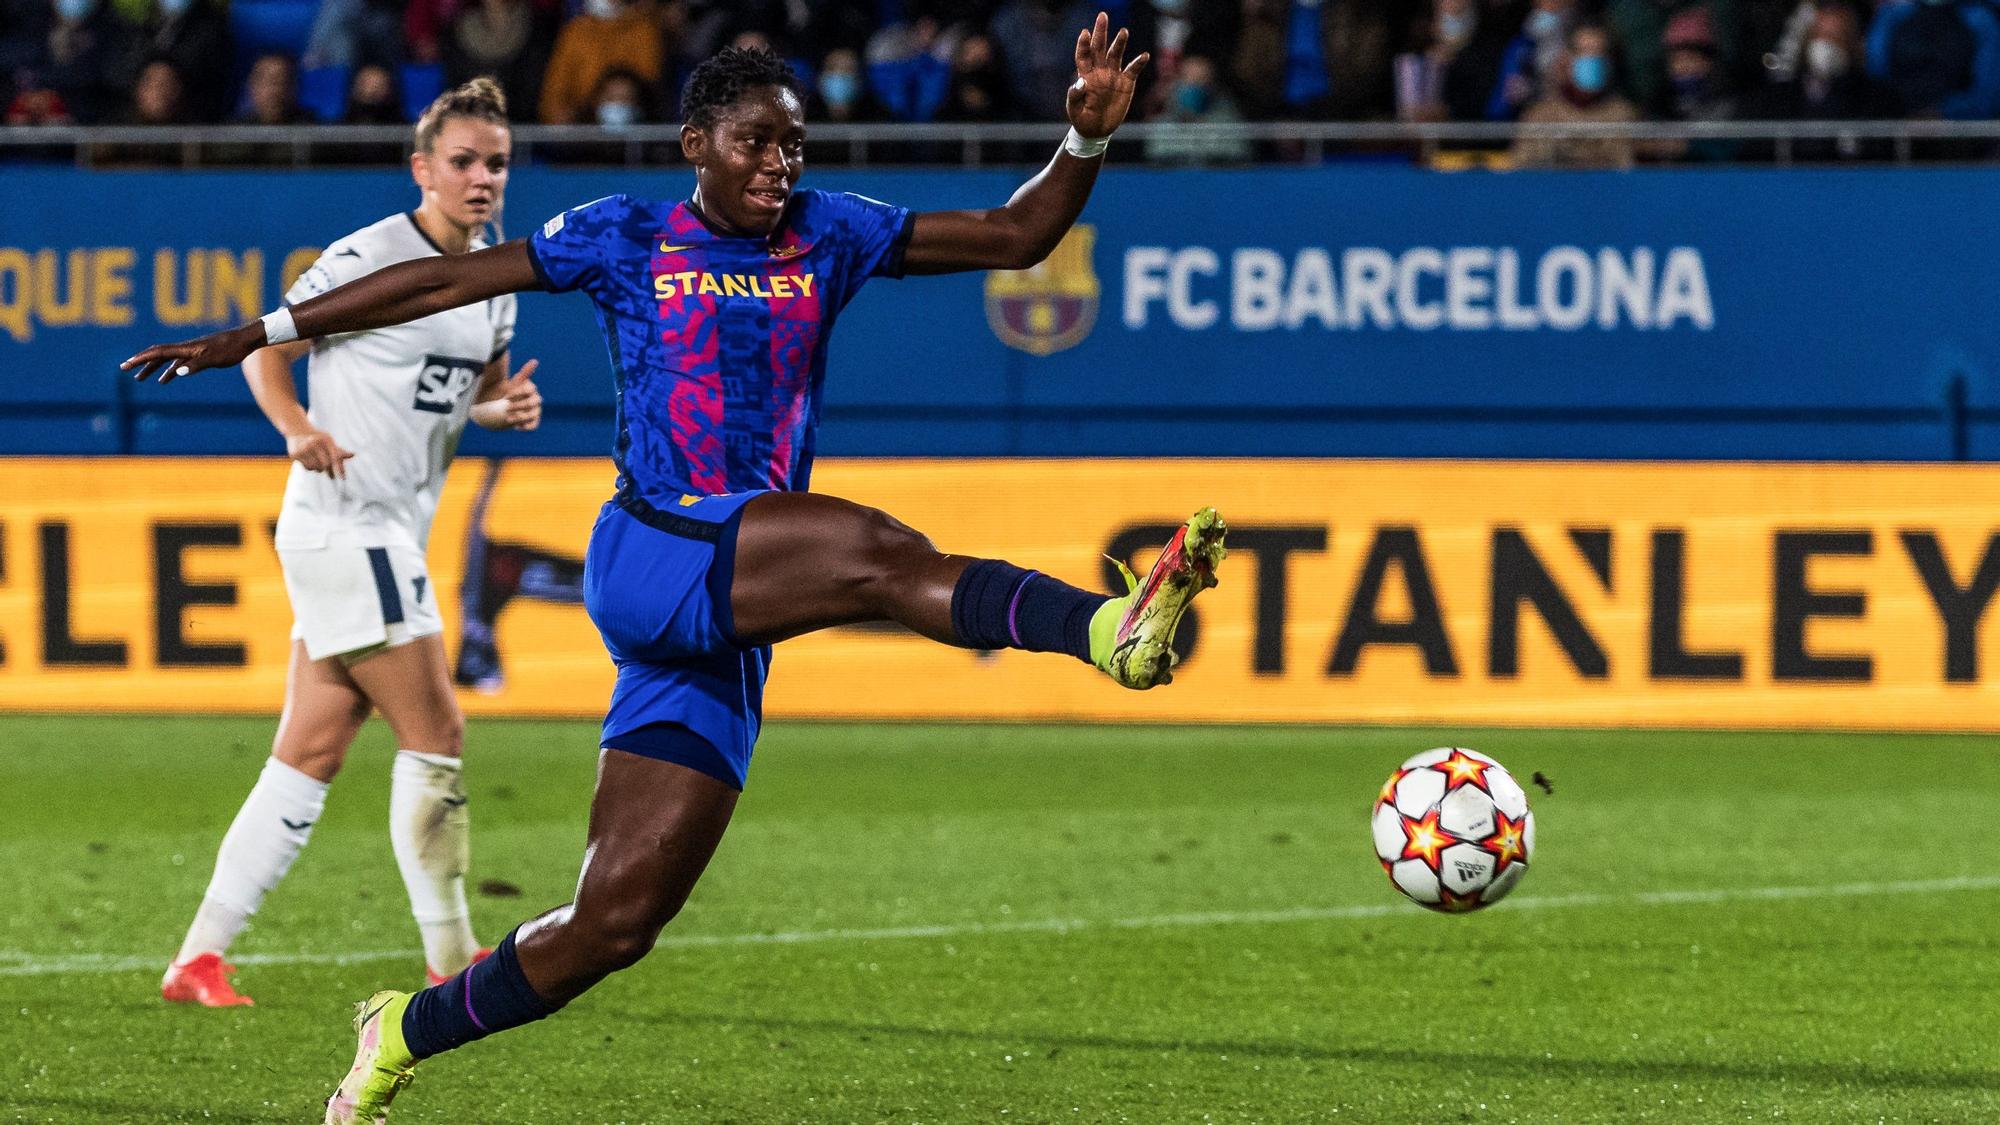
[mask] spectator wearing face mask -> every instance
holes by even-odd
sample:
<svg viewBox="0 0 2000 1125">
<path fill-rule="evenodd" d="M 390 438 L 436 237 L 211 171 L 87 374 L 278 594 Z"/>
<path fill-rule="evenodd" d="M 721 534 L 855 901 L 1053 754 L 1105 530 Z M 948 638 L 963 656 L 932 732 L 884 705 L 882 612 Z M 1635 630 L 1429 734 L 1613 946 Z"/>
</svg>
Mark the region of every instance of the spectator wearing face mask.
<svg viewBox="0 0 2000 1125">
<path fill-rule="evenodd" d="M 890 121 L 890 111 L 867 89 L 862 76 L 859 57 L 854 50 L 839 48 L 828 53 L 822 62 L 808 101 L 807 120 L 815 123 L 846 124 Z"/>
<path fill-rule="evenodd" d="M 609 140 L 567 140 L 537 145 L 537 152 L 550 162 L 573 164 L 625 164 L 634 162 L 666 164 L 680 159 L 678 144 L 631 141 L 618 136 L 634 127 L 661 121 L 657 88 L 645 82 L 637 73 L 621 67 L 606 71 L 586 96 L 582 119 L 575 124 L 595 126 L 611 135 Z"/>
<path fill-rule="evenodd" d="M 1244 119 L 1232 98 L 1221 88 L 1214 63 L 1203 55 L 1185 55 L 1170 91 L 1167 103 L 1155 121 L 1162 123 L 1164 131 L 1147 137 L 1146 154 L 1149 164 L 1179 164 L 1240 163 L 1250 160 L 1253 146 L 1238 130 L 1186 132 L 1169 126 L 1184 124 L 1237 125 Z"/>
<path fill-rule="evenodd" d="M 646 84 L 638 74 L 627 69 L 619 68 L 605 72 L 590 95 L 591 123 L 609 129 L 619 129 L 650 122 L 655 118 L 650 110 Z"/>
<path fill-rule="evenodd" d="M 1891 90 L 1911 116 L 1972 121 L 2000 117 L 2000 17 L 1981 0 L 1890 0 L 1878 9 L 1867 39 L 1867 71 Z"/>
<path fill-rule="evenodd" d="M 1488 120 L 1500 121 L 1517 119 L 1525 108 L 1544 94 L 1543 76 L 1556 74 L 1564 53 L 1567 34 L 1577 21 L 1576 0 L 1535 0 L 1518 32 L 1507 44 L 1494 85 L 1489 91 L 1481 116 Z"/>
<path fill-rule="evenodd" d="M 1900 107 L 1892 93 L 1868 76 L 1863 66 L 1865 51 L 1860 13 L 1844 4 L 1830 3 L 1819 6 L 1800 45 L 1798 70 L 1791 78 L 1771 84 L 1748 108 L 1749 115 L 1764 120 L 1882 120 L 1900 116 Z M 1851 137 L 1803 138 L 1791 142 L 1790 159 L 1808 163 L 1882 159 L 1890 155 L 1887 138 L 1868 140 Z M 1766 160 L 1776 158 L 1776 147 L 1765 141 L 1749 155 Z"/>
<path fill-rule="evenodd" d="M 550 124 L 587 123 L 594 106 L 590 97 L 606 74 L 619 68 L 628 71 L 649 87 L 659 83 L 663 72 L 664 52 L 659 26 L 648 6 L 617 0 L 586 0 L 583 12 L 564 25 L 558 35 L 543 82 L 539 106 L 541 121 Z"/>
<path fill-rule="evenodd" d="M 1572 28 L 1558 64 L 1561 77 L 1547 94 L 1529 106 L 1520 119 L 1523 124 L 1552 123 L 1630 123 L 1640 120 L 1636 106 L 1616 90 L 1615 43 L 1605 25 L 1584 23 Z M 1513 147 L 1514 162 L 1521 167 L 1567 167 L 1630 168 L 1635 161 L 1635 145 L 1627 138 L 1553 139 L 1523 136 Z"/>
<path fill-rule="evenodd" d="M 864 76 L 858 51 L 846 48 L 834 48 L 822 59 L 805 97 L 807 121 L 815 128 L 821 124 L 845 125 L 895 121 L 894 112 L 869 90 L 871 79 Z M 905 162 L 928 160 L 943 162 L 956 160 L 958 148 L 938 142 L 894 142 L 869 142 L 864 155 L 870 161 Z M 855 149 L 848 139 L 815 134 L 806 141 L 805 155 L 808 167 L 815 163 L 845 163 L 853 160 Z"/>
</svg>

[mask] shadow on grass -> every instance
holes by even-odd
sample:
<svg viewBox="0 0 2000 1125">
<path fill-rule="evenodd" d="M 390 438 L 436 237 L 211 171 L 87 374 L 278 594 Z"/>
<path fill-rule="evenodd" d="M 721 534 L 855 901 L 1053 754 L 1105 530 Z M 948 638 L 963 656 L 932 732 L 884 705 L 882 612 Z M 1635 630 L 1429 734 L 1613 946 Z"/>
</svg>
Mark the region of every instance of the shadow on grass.
<svg viewBox="0 0 2000 1125">
<path fill-rule="evenodd" d="M 33 1108 L 45 1115 L 16 1119 L 46 1122 L 146 1122 L 179 1121 L 258 1123 L 299 1121 L 299 1112 L 279 1106 L 262 1106 L 258 1112 L 236 1112 L 211 1106 L 186 1105 L 171 1106 L 158 1099 L 121 1099 L 82 1093 L 60 1096 L 23 1095 L 9 1092 L 0 1107 L 18 1110 Z"/>
<path fill-rule="evenodd" d="M 1150 1053 L 1181 1053 L 1269 1059 L 1461 1068 L 1482 1073 L 1509 1072 L 1526 1077 L 1563 1077 L 1657 1081 L 1732 1081 L 1889 1090 L 2000 1091 L 2000 1071 L 1936 1072 L 1877 1066 L 1806 1061 L 1593 1059 L 1571 1057 L 1361 1046 L 1341 1046 L 1265 1040 L 1201 1040 L 904 1025 L 853 1020 L 788 1018 L 656 1011 L 620 1013 L 636 1022 L 752 1028 L 776 1031 L 988 1043 L 1000 1048 L 1076 1049 Z"/>
</svg>

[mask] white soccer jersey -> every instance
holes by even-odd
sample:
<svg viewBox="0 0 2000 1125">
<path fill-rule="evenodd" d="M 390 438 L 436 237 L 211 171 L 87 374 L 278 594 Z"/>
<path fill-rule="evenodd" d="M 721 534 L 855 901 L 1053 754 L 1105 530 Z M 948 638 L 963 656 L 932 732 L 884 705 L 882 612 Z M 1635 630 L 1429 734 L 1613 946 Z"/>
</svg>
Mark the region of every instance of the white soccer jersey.
<svg viewBox="0 0 2000 1125">
<path fill-rule="evenodd" d="M 508 348 L 515 325 L 515 297 L 509 294 L 396 326 L 321 338 L 313 342 L 308 367 L 309 418 L 354 457 L 346 461 L 344 481 L 293 463 L 277 527 L 276 547 L 295 550 L 324 547 L 333 528 L 345 531 L 344 540 L 374 547 L 406 542 L 425 548 L 446 473 L 468 418 L 473 393 L 484 367 Z M 394 263 L 441 253 L 417 225 L 414 214 L 402 212 L 333 242 L 286 293 L 286 304 L 298 303 Z"/>
</svg>

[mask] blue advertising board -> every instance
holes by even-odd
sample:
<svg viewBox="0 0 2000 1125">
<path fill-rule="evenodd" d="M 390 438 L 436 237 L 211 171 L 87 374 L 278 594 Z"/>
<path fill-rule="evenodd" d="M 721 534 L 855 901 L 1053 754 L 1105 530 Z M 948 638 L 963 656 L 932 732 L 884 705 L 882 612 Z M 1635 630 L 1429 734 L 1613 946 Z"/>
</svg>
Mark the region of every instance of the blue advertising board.
<svg viewBox="0 0 2000 1125">
<path fill-rule="evenodd" d="M 2000 321 L 1984 308 L 2000 281 L 2000 227 L 1985 216 L 2000 173 L 1975 170 L 1744 170 L 1453 175 L 1374 167 L 1165 172 L 1110 167 L 1071 239 L 1036 271 L 877 281 L 843 315 L 830 360 L 823 453 L 902 455 L 1226 455 L 1932 459 L 2000 456 Z M 327 241 L 417 201 L 402 171 L 162 173 L 8 169 L 0 245 L 0 452 L 276 452 L 240 378 L 222 371 L 167 387 L 130 385 L 115 363 L 147 342 L 191 336 L 262 313 Z M 610 377 L 587 298 L 525 296 L 515 359 L 537 358 L 551 419 L 544 435 L 473 435 L 468 452 L 589 455 L 610 448 Z M 553 170 L 518 168 L 506 204 L 516 234 L 565 208 L 616 191 L 673 197 L 691 185 L 686 169 Z M 810 181 L 928 210 L 998 205 L 1020 184 L 1018 171 L 835 171 Z"/>
</svg>

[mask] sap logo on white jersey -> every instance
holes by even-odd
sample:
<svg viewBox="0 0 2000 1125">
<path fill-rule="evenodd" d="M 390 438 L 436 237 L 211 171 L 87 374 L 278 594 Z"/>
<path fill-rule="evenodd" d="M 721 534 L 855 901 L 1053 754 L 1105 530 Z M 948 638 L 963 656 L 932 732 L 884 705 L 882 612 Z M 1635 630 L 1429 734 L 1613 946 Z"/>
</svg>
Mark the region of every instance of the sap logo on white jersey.
<svg viewBox="0 0 2000 1125">
<path fill-rule="evenodd" d="M 427 354 L 419 375 L 413 407 L 418 410 L 442 414 L 451 414 L 457 403 L 470 391 L 477 379 L 483 365 L 473 360 Z"/>
<path fill-rule="evenodd" d="M 1476 332 L 1601 329 L 1664 330 L 1684 326 L 1711 331 L 1717 318 L 1702 253 L 1697 247 L 1635 248 L 1556 246 L 1538 255 L 1509 246 L 1412 247 L 1396 252 L 1377 247 L 1305 248 L 1289 255 L 1267 248 L 1239 247 L 1227 259 L 1208 247 L 1133 246 L 1125 252 L 1123 320 L 1129 329 L 1145 328 L 1157 304 L 1181 330 L 1204 330 L 1224 322 L 1237 331 L 1310 328 Z"/>
</svg>

